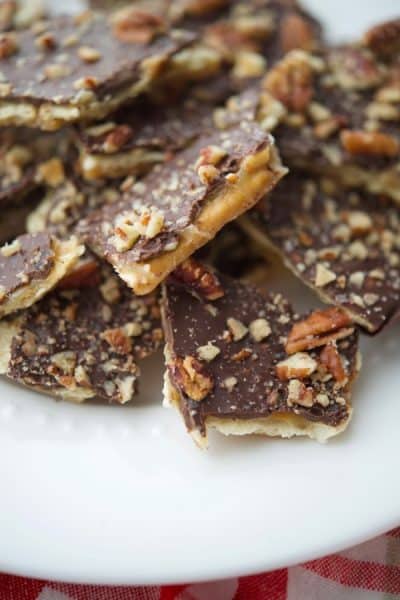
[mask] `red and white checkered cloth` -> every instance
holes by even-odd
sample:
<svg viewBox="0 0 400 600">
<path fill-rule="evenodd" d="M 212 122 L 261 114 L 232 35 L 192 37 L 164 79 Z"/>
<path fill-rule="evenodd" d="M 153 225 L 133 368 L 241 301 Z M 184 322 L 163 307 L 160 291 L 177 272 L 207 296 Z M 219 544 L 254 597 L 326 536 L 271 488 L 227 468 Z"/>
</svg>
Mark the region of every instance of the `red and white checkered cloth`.
<svg viewBox="0 0 400 600">
<path fill-rule="evenodd" d="M 393 600 L 400 597 L 400 528 L 385 535 L 346 551 L 298 566 L 253 576 L 216 582 L 159 587 L 110 587 L 66 584 L 28 579 L 6 575 L 0 575 L 0 600 Z"/>
</svg>

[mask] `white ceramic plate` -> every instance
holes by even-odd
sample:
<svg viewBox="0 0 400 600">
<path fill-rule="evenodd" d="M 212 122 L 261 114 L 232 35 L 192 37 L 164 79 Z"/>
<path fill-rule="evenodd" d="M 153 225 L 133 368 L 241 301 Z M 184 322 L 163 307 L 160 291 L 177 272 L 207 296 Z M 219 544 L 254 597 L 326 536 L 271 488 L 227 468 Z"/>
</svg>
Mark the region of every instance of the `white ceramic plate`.
<svg viewBox="0 0 400 600">
<path fill-rule="evenodd" d="M 51 579 L 104 583 L 159 583 L 219 578 L 271 569 L 317 557 L 357 543 L 400 524 L 400 482 L 398 474 L 400 407 L 399 395 L 400 373 L 399 325 L 395 325 L 373 340 L 363 340 L 364 368 L 354 396 L 355 414 L 348 432 L 325 446 L 302 440 L 228 439 L 213 434 L 209 452 L 200 452 L 187 435 L 178 415 L 161 407 L 161 357 L 149 361 L 145 369 L 141 395 L 135 405 L 124 407 L 92 405 L 77 406 L 55 401 L 0 380 L 0 570 Z M 356 34 L 376 19 L 396 15 L 397 0 L 373 2 L 338 0 L 321 2 L 306 2 L 325 18 L 337 38 L 340 33 Z M 299 308 L 309 306 L 313 296 L 294 280 L 275 272 L 271 278 L 271 287 L 287 290 Z"/>
</svg>

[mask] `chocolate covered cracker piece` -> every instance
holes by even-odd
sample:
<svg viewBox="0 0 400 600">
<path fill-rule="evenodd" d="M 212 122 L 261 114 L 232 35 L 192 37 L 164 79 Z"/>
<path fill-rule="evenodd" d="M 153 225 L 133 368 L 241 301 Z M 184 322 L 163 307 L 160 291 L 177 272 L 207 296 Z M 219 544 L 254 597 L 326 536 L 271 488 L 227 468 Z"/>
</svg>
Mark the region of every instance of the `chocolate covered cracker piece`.
<svg viewBox="0 0 400 600">
<path fill-rule="evenodd" d="M 270 127 L 276 138 L 284 162 L 289 165 L 332 176 L 347 185 L 364 187 L 374 193 L 385 193 L 400 202 L 400 131 L 399 127 L 400 77 L 399 65 L 391 38 L 398 36 L 399 27 L 384 24 L 376 29 L 388 39 L 387 54 L 380 53 L 374 44 L 369 42 L 368 33 L 362 44 L 330 49 L 319 55 L 295 51 L 290 53 L 272 68 L 264 80 L 264 89 L 270 96 L 270 106 L 265 107 L 266 113 L 271 115 Z"/>
<path fill-rule="evenodd" d="M 255 204 L 266 191 L 273 187 L 284 173 L 271 138 L 257 124 L 243 121 L 240 126 L 221 131 L 208 131 L 168 162 L 156 166 L 146 178 L 134 184 L 121 201 L 93 213 L 79 225 L 78 230 L 91 249 L 111 263 L 127 284 L 138 294 L 148 293 L 156 287 L 177 265 L 212 238 L 228 222 L 234 219 Z"/>
<path fill-rule="evenodd" d="M 175 30 L 165 31 L 164 23 L 154 22 L 145 39 L 142 35 L 144 28 L 121 19 L 110 23 L 106 17 L 89 12 L 77 17 L 55 17 L 39 28 L 35 25 L 29 30 L 17 33 L 3 34 L 0 55 L 0 70 L 2 74 L 0 108 L 0 125 L 25 125 L 50 130 L 58 128 L 65 124 L 91 118 L 102 118 L 129 99 L 135 97 L 170 67 L 171 57 L 194 40 L 193 34 Z"/>
<path fill-rule="evenodd" d="M 70 272 L 83 252 L 83 248 L 74 237 L 66 241 L 59 241 L 46 232 L 35 234 L 27 234 L 17 237 L 13 242 L 0 248 L 0 318 L 4 316 L 30 306 L 51 290 L 64 276 Z"/>
<path fill-rule="evenodd" d="M 46 231 L 51 233 L 59 238 L 64 239 L 74 233 L 78 222 L 91 212 L 103 206 L 120 200 L 120 192 L 117 186 L 113 187 L 105 185 L 104 182 L 88 183 L 77 177 L 68 175 L 59 186 L 49 189 L 47 193 L 34 211 L 32 211 L 27 220 L 27 232 L 34 233 Z"/>
<path fill-rule="evenodd" d="M 162 341 L 162 331 L 160 327 L 158 299 L 154 294 L 138 299 L 117 277 L 108 266 L 100 267 L 98 263 L 90 259 L 63 280 L 59 287 L 16 319 L 1 321 L 0 328 L 3 343 L 0 358 L 0 371 L 12 379 L 34 389 L 77 402 L 95 397 L 110 402 L 125 403 L 131 400 L 136 392 L 139 373 L 138 361 L 152 354 Z"/>
<path fill-rule="evenodd" d="M 284 437 L 303 435 L 322 441 L 343 431 L 351 419 L 350 390 L 360 366 L 357 347 L 358 335 L 348 316 L 338 309 L 332 308 L 301 317 L 295 314 L 287 301 L 279 294 L 263 295 L 257 289 L 211 271 L 190 258 L 172 274 L 163 287 L 162 315 L 166 344 L 165 354 L 167 368 L 164 391 L 166 402 L 175 406 L 182 415 L 188 430 L 199 446 L 207 447 L 207 431 L 212 427 L 227 435 L 261 434 Z"/>
<path fill-rule="evenodd" d="M 133 106 L 123 108 L 104 123 L 80 129 L 77 134 L 80 151 L 80 169 L 85 179 L 118 178 L 128 175 L 142 175 L 157 163 L 164 162 L 171 154 L 184 147 L 201 134 L 205 127 L 209 127 L 210 115 L 213 106 L 193 98 L 189 98 L 181 103 L 175 103 L 170 106 L 161 106 L 148 101 L 138 102 Z"/>
<path fill-rule="evenodd" d="M 333 180 L 312 178 L 300 172 L 292 172 L 280 183 L 271 195 L 263 201 L 243 219 L 242 224 L 255 240 L 276 250 L 290 269 L 305 283 L 315 290 L 323 301 L 340 306 L 355 321 L 372 333 L 379 331 L 400 309 L 400 253 L 398 241 L 400 234 L 400 209 L 388 197 L 371 195 L 364 191 L 340 188 Z"/>
</svg>

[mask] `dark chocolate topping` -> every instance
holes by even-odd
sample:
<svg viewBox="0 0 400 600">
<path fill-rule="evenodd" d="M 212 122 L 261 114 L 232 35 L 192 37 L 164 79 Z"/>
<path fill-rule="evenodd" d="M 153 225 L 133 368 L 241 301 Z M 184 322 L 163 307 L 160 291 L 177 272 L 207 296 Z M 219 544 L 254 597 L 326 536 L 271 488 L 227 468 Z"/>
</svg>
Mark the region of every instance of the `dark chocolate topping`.
<svg viewBox="0 0 400 600">
<path fill-rule="evenodd" d="M 276 371 L 276 365 L 288 356 L 285 350 L 285 342 L 289 332 L 300 319 L 280 295 L 265 297 L 254 288 L 223 276 L 218 276 L 225 292 L 224 296 L 212 302 L 202 300 L 171 280 L 165 286 L 164 305 L 164 318 L 166 341 L 172 356 L 168 361 L 168 368 L 174 384 L 180 391 L 181 407 L 187 427 L 191 429 L 198 428 L 204 435 L 206 418 L 212 416 L 227 419 L 254 419 L 267 417 L 275 413 L 292 413 L 301 415 L 305 419 L 335 426 L 347 419 L 349 409 L 344 400 L 348 393 L 347 388 L 338 389 L 333 378 L 324 381 L 317 377 L 304 379 L 304 385 L 311 386 L 314 399 L 319 394 L 329 397 L 326 407 L 315 401 L 308 408 L 288 401 L 288 381 L 279 380 Z M 205 375 L 210 377 L 213 384 L 212 391 L 201 401 L 191 400 L 182 388 L 176 368 L 176 360 L 191 356 L 199 359 L 199 349 L 211 343 L 220 351 L 213 359 L 202 363 Z M 336 343 L 350 380 L 354 374 L 357 346 L 357 332 Z M 266 322 L 272 332 L 259 342 L 250 332 L 259 318 Z M 239 332 L 239 339 L 228 330 L 231 318 L 248 329 Z M 308 354 L 318 362 L 321 350 L 317 348 Z"/>
<path fill-rule="evenodd" d="M 0 251 L 0 287 L 2 300 L 20 288 L 27 285 L 31 280 L 43 280 L 48 276 L 54 264 L 55 257 L 52 240 L 51 236 L 47 233 L 40 233 L 36 234 L 26 234 L 19 237 L 8 246 L 4 246 Z"/>
<path fill-rule="evenodd" d="M 293 271 L 306 283 L 314 287 L 333 303 L 350 311 L 358 321 L 372 332 L 378 331 L 400 307 L 400 254 L 398 242 L 400 231 L 400 209 L 385 196 L 375 196 L 359 190 L 343 190 L 330 180 L 311 179 L 300 172 L 291 172 L 250 214 L 252 220 L 277 248 Z M 317 274 L 321 269 L 319 286 Z M 330 281 L 323 282 L 325 274 Z"/>
<path fill-rule="evenodd" d="M 191 98 L 180 104 L 175 103 L 171 106 L 165 106 L 153 104 L 147 99 L 135 103 L 135 105 L 121 109 L 115 114 L 110 116 L 110 121 L 116 125 L 103 133 L 97 134 L 95 128 L 80 129 L 79 134 L 79 141 L 84 146 L 86 151 L 95 154 L 109 154 L 128 151 L 134 148 L 143 148 L 168 152 L 174 152 L 182 148 L 195 138 L 199 136 L 204 128 L 209 125 L 211 107 L 204 103 Z"/>
<path fill-rule="evenodd" d="M 243 160 L 261 150 L 270 143 L 270 137 L 255 124 L 243 121 L 241 126 L 224 131 L 206 132 L 191 145 L 177 155 L 170 161 L 155 167 L 148 176 L 133 186 L 121 201 L 92 214 L 80 224 L 78 230 L 93 249 L 112 263 L 127 264 L 132 261 L 141 261 L 156 256 L 176 242 L 179 232 L 195 221 L 204 204 L 226 184 L 226 176 L 239 170 Z M 119 251 L 114 241 L 115 237 L 116 219 L 120 215 L 140 214 L 141 210 L 153 211 L 162 218 L 162 227 L 160 232 L 151 238 L 141 235 L 131 248 L 125 251 Z M 197 162 L 207 151 L 221 153 L 220 159 L 211 168 L 215 171 L 211 180 L 200 179 Z"/>
<path fill-rule="evenodd" d="M 157 35 L 152 42 L 144 43 L 126 43 L 118 39 L 106 17 L 93 14 L 91 18 L 83 20 L 80 25 L 75 17 L 56 17 L 48 21 L 45 31 L 54 39 L 54 46 L 48 49 L 38 48 L 37 39 L 44 33 L 35 34 L 34 29 L 19 33 L 16 40 L 17 46 L 16 52 L 0 61 L 0 68 L 5 80 L 11 84 L 11 91 L 6 100 L 28 100 L 32 102 L 46 101 L 58 104 L 68 102 L 77 96 L 76 81 L 90 77 L 93 83 L 92 89 L 98 98 L 106 100 L 106 96 L 138 80 L 143 63 L 146 59 L 155 58 L 165 59 L 194 40 L 194 35 L 183 32 L 172 32 Z M 95 58 L 82 59 L 78 54 L 81 47 L 91 49 L 99 55 Z"/>
<path fill-rule="evenodd" d="M 136 362 L 154 352 L 162 341 L 157 294 L 152 294 L 139 299 L 106 267 L 98 268 L 97 279 L 92 281 L 93 285 L 73 286 L 69 289 L 55 290 L 28 310 L 21 332 L 14 338 L 8 376 L 31 386 L 45 388 L 51 392 L 66 388 L 73 392 L 75 387 L 91 389 L 97 397 L 113 402 L 129 401 L 136 390 L 139 371 Z M 79 283 L 79 266 L 75 284 Z"/>
</svg>

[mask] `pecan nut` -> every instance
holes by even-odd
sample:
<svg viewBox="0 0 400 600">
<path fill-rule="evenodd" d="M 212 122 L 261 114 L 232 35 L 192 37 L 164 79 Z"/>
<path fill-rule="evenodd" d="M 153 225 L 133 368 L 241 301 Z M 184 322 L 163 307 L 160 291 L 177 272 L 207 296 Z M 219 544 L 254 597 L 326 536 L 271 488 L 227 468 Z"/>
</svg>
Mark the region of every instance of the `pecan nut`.
<svg viewBox="0 0 400 600">
<path fill-rule="evenodd" d="M 203 364 L 193 356 L 187 356 L 183 359 L 178 356 L 174 361 L 172 367 L 172 372 L 174 379 L 179 387 L 191 399 L 198 402 L 204 400 L 213 389 L 214 385 L 212 378 L 205 372 Z"/>
<path fill-rule="evenodd" d="M 156 14 L 128 6 L 115 13 L 112 20 L 113 33 L 118 40 L 125 43 L 135 43 L 148 44 L 160 33 L 165 29 L 165 22 L 163 18 Z"/>
<path fill-rule="evenodd" d="M 304 112 L 311 100 L 314 94 L 313 83 L 313 70 L 311 64 L 298 52 L 292 52 L 269 71 L 264 80 L 264 87 L 268 91 L 290 111 L 299 112 Z"/>
<path fill-rule="evenodd" d="M 400 151 L 400 145 L 398 140 L 391 135 L 378 132 L 367 132 L 360 130 L 343 130 L 340 134 L 340 140 L 343 147 L 349 154 L 356 155 L 363 155 L 382 156 L 393 157 L 398 155 Z"/>
<path fill-rule="evenodd" d="M 324 310 L 317 310 L 312 313 L 305 319 L 294 324 L 288 336 L 285 348 L 288 354 L 292 354 L 325 345 L 332 341 L 344 338 L 352 334 L 354 330 L 351 319 L 346 312 L 334 306 Z"/>
<path fill-rule="evenodd" d="M 304 379 L 311 376 L 313 372 L 317 369 L 317 362 L 308 354 L 303 352 L 299 352 L 292 355 L 288 358 L 280 362 L 276 366 L 276 371 L 277 375 L 280 380 L 297 379 Z"/>
<path fill-rule="evenodd" d="M 343 363 L 342 359 L 334 342 L 331 342 L 324 347 L 320 355 L 320 362 L 327 372 L 331 374 L 338 383 L 342 385 L 347 382 L 348 377 L 345 369 Z"/>
<path fill-rule="evenodd" d="M 172 275 L 173 280 L 183 284 L 197 293 L 203 298 L 207 300 L 215 300 L 224 296 L 224 291 L 219 280 L 215 274 L 205 266 L 199 263 L 192 258 L 189 258 L 176 268 Z"/>
<path fill-rule="evenodd" d="M 127 125 L 119 125 L 112 130 L 106 137 L 103 144 L 103 148 L 106 153 L 113 153 L 118 151 L 128 142 L 132 139 L 134 133 L 132 128 Z"/>
<path fill-rule="evenodd" d="M 117 354 L 126 355 L 130 353 L 132 349 L 132 341 L 126 334 L 122 328 L 116 328 L 112 329 L 108 329 L 103 332 L 101 336 L 111 347 Z"/>
<path fill-rule="evenodd" d="M 373 27 L 366 32 L 364 36 L 364 43 L 376 54 L 381 57 L 388 58 L 397 54 L 400 50 L 400 19 L 396 19 L 385 22 Z"/>
</svg>

